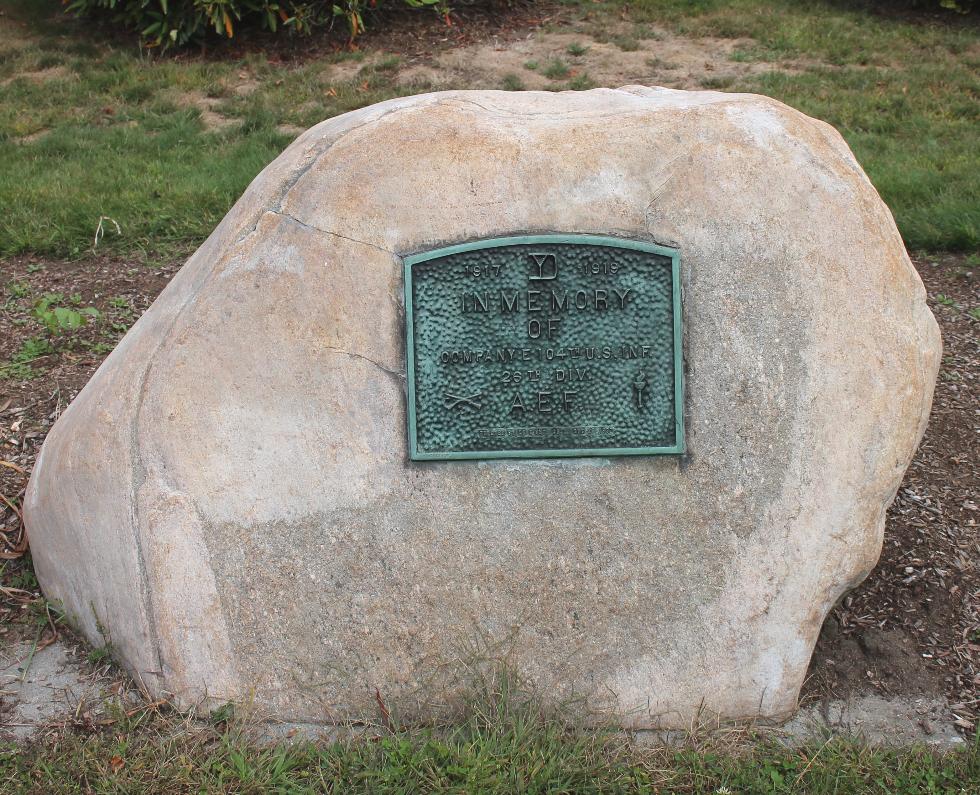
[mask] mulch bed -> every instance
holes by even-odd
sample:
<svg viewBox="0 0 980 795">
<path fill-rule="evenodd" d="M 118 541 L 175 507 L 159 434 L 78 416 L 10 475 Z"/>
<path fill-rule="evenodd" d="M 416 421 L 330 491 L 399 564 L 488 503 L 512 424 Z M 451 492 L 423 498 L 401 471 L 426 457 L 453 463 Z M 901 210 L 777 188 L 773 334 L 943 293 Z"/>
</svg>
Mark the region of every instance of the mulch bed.
<svg viewBox="0 0 980 795">
<path fill-rule="evenodd" d="M 831 612 L 818 642 L 803 696 L 804 701 L 864 693 L 945 696 L 960 730 L 970 734 L 980 713 L 980 537 L 978 533 L 978 435 L 980 428 L 978 319 L 975 314 L 980 302 L 975 269 L 965 257 L 947 255 L 916 261 L 944 336 L 944 355 L 929 428 L 888 514 L 882 558 L 870 576 Z M 19 508 L 27 478 L 48 429 L 91 376 L 111 346 L 149 305 L 179 266 L 151 269 L 127 260 L 104 256 L 73 262 L 15 258 L 0 262 L 0 367 L 11 360 L 26 339 L 46 334 L 30 313 L 35 299 L 47 293 L 60 293 L 99 310 L 101 317 L 64 338 L 54 340 L 56 351 L 30 363 L 35 377 L 21 382 L 0 378 L 0 611 L 0 643 L 35 636 L 40 595 L 30 569 Z M 42 628 L 42 641 L 59 630 Z"/>
<path fill-rule="evenodd" d="M 398 53 L 412 59 L 486 40 L 524 35 L 543 26 L 561 21 L 565 22 L 590 15 L 553 0 L 462 0 L 454 3 L 448 19 L 426 8 L 413 8 L 405 4 L 380 5 L 365 14 L 366 29 L 354 39 L 350 39 L 346 24 L 338 17 L 333 25 L 316 29 L 311 35 L 282 35 L 254 28 L 241 31 L 231 39 L 210 35 L 198 45 L 152 53 L 156 57 L 189 60 L 205 59 L 222 62 L 256 55 L 273 63 L 289 62 L 306 63 L 334 54 L 361 51 Z M 96 36 L 107 45 L 124 48 L 133 46 L 136 38 L 132 32 L 115 25 L 108 19 L 95 17 L 83 20 L 57 10 L 49 23 L 67 31 L 85 29 L 88 37 Z M 15 16 L 10 22 L 17 25 L 20 20 Z"/>
<path fill-rule="evenodd" d="M 847 595 L 827 619 L 815 652 L 804 697 L 872 691 L 884 694 L 945 694 L 960 729 L 973 730 L 980 708 L 980 537 L 977 525 L 980 478 L 977 452 L 980 429 L 980 318 L 970 314 L 980 307 L 977 269 L 961 257 L 945 256 L 917 260 L 916 265 L 928 290 L 929 304 L 942 329 L 944 354 L 927 431 L 888 513 L 883 550 L 877 567 L 859 587 Z"/>
<path fill-rule="evenodd" d="M 55 351 L 26 364 L 36 375 L 29 380 L 18 381 L 0 376 L 0 574 L 0 645 L 22 640 L 36 641 L 40 647 L 52 641 L 60 630 L 40 607 L 40 594 L 30 564 L 26 538 L 20 516 L 20 507 L 28 477 L 47 431 L 96 370 L 109 350 L 152 302 L 180 266 L 174 265 L 152 270 L 138 264 L 110 257 L 91 257 L 83 261 L 67 262 L 24 257 L 0 261 L 0 368 L 9 363 L 27 339 L 51 337 L 31 313 L 35 302 L 47 294 L 60 293 L 65 299 L 57 303 L 79 308 L 95 307 L 101 316 L 67 335 L 55 335 L 50 339 Z"/>
</svg>

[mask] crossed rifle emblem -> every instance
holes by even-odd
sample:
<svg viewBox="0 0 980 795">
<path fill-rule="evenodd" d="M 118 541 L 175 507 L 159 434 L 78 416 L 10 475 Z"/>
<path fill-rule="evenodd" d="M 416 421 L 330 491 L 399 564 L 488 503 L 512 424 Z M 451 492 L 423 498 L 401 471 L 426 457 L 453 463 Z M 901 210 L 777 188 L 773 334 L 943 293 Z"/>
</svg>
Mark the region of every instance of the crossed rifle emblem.
<svg viewBox="0 0 980 795">
<path fill-rule="evenodd" d="M 444 398 L 444 404 L 447 409 L 460 409 L 465 407 L 469 407 L 478 410 L 482 408 L 481 400 L 483 394 L 479 392 L 469 396 L 460 396 L 446 391 Z"/>
</svg>

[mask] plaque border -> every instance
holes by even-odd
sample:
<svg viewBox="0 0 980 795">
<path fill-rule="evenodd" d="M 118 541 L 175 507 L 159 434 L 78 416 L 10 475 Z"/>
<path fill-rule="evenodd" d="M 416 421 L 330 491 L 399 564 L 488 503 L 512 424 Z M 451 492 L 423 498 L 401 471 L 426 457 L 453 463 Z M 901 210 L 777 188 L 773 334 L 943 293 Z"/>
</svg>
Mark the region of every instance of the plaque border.
<svg viewBox="0 0 980 795">
<path fill-rule="evenodd" d="M 684 382 L 682 336 L 682 309 L 680 275 L 680 251 L 663 245 L 610 236 L 583 234 L 534 234 L 491 238 L 447 246 L 403 257 L 404 284 L 407 393 L 407 417 L 410 460 L 417 461 L 495 459 L 520 459 L 657 455 L 682 455 L 687 451 L 684 422 Z M 664 447 L 582 448 L 437 452 L 420 452 L 418 448 L 416 420 L 414 325 L 412 291 L 412 269 L 414 265 L 446 256 L 476 250 L 526 244 L 536 245 L 545 244 L 594 245 L 637 250 L 671 258 L 673 315 L 675 429 L 675 445 Z"/>
</svg>

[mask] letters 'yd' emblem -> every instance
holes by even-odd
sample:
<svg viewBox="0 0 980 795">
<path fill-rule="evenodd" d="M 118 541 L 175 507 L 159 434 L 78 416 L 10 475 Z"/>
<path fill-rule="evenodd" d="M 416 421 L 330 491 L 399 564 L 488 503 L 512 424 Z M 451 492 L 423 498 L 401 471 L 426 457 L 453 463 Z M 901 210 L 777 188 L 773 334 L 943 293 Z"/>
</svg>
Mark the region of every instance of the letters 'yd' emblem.
<svg viewBox="0 0 980 795">
<path fill-rule="evenodd" d="M 557 258 L 555 254 L 551 253 L 539 253 L 537 252 L 528 254 L 533 263 L 532 273 L 528 278 L 532 281 L 542 281 L 553 280 L 557 278 Z"/>
</svg>

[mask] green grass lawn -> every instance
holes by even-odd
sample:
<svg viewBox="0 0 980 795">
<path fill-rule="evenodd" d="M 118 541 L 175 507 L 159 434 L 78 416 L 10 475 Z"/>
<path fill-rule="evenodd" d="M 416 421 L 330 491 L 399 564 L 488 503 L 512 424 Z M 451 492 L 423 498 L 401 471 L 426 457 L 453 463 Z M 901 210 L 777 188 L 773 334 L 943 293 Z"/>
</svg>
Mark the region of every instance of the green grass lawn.
<svg viewBox="0 0 980 795">
<path fill-rule="evenodd" d="M 392 79 L 398 59 L 375 60 L 359 74 L 355 54 L 343 53 L 299 64 L 272 63 L 260 54 L 241 60 L 203 60 L 198 55 L 151 59 L 136 47 L 83 36 L 79 25 L 65 23 L 55 0 L 5 0 L 7 15 L 0 25 L 0 255 L 27 253 L 73 257 L 91 248 L 100 220 L 106 233 L 99 246 L 130 254 L 141 252 L 170 257 L 194 248 L 212 229 L 258 171 L 289 143 L 298 127 L 408 91 Z M 687 35 L 744 39 L 733 58 L 794 63 L 793 71 L 707 86 L 768 93 L 840 128 L 891 209 L 910 249 L 969 250 L 980 247 L 980 80 L 980 40 L 975 26 L 876 16 L 843 3 L 783 0 L 632 0 L 625 5 L 639 40 L 653 24 Z M 624 14 L 623 0 L 570 0 L 565 13 L 590 19 L 597 29 Z M 219 128 L 206 124 L 209 109 L 236 123 Z M 338 77 L 332 62 L 354 59 Z"/>
<path fill-rule="evenodd" d="M 637 747 L 620 734 L 576 730 L 556 720 L 544 718 L 529 704 L 505 709 L 472 707 L 470 720 L 442 732 L 374 731 L 369 736 L 330 743 L 303 743 L 258 747 L 237 728 L 220 724 L 189 727 L 176 718 L 151 712 L 117 715 L 119 722 L 100 731 L 71 733 L 61 739 L 21 749 L 0 750 L 0 791 L 7 793 L 134 793 L 399 793 L 697 793 L 720 795 L 771 793 L 915 795 L 972 795 L 980 790 L 980 754 L 977 747 L 945 754 L 920 748 L 900 750 L 874 749 L 860 743 L 834 739 L 793 749 L 768 741 L 735 745 L 731 737 L 720 741 L 707 738 L 675 749 Z"/>
<path fill-rule="evenodd" d="M 106 234 L 99 245 L 128 253 L 143 251 L 166 257 L 193 248 L 205 238 L 257 173 L 295 138 L 295 131 L 281 130 L 282 125 L 306 127 L 325 118 L 396 95 L 382 64 L 334 87 L 323 80 L 331 62 L 352 58 L 344 53 L 304 67 L 273 66 L 262 56 L 239 61 L 180 60 L 143 56 L 136 47 L 116 47 L 79 37 L 76 26 L 65 23 L 58 4 L 38 0 L 37 7 L 48 8 L 50 24 L 33 20 L 26 33 L 0 21 L 0 201 L 0 255 L 27 253 L 72 257 L 90 249 L 101 219 Z M 223 128 L 208 128 L 203 110 L 213 106 L 234 123 Z M 241 86 L 258 88 L 245 95 Z"/>
<path fill-rule="evenodd" d="M 747 39 L 753 42 L 735 53 L 742 60 L 788 61 L 799 73 L 776 73 L 734 84 L 721 83 L 716 88 L 764 93 L 834 125 L 844 136 L 893 213 L 909 248 L 929 250 L 973 250 L 980 247 L 980 31 L 975 19 L 936 21 L 921 17 L 899 17 L 874 14 L 859 2 L 822 2 L 818 0 L 632 0 L 626 4 L 638 24 L 659 22 L 687 35 Z"/>
</svg>

